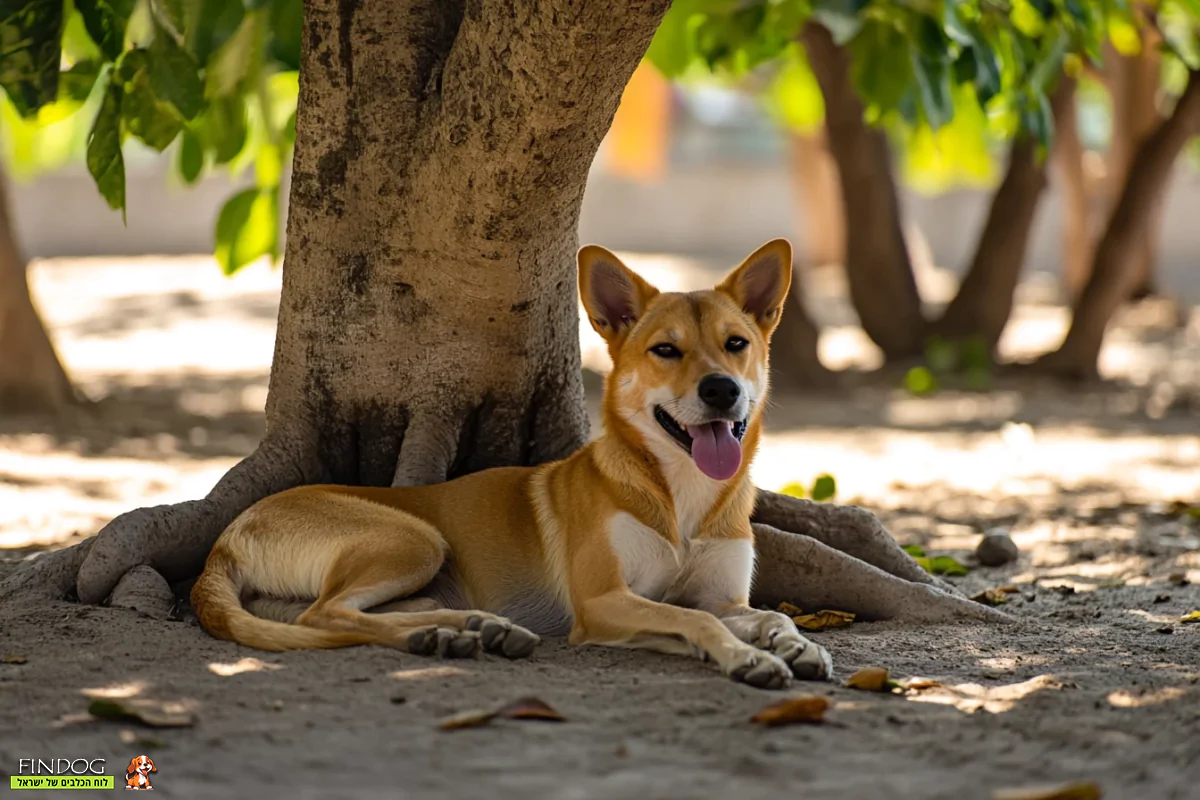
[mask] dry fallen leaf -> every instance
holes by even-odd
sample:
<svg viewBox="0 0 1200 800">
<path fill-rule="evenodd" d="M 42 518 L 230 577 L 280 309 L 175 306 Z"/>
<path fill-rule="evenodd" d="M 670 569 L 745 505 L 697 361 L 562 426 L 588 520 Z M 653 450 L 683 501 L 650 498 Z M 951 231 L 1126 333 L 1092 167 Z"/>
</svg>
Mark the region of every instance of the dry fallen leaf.
<svg viewBox="0 0 1200 800">
<path fill-rule="evenodd" d="M 482 726 L 499 717 L 516 720 L 565 721 L 564 717 L 546 702 L 534 697 L 523 697 L 492 710 L 472 709 L 455 714 L 442 720 L 438 727 L 443 730 L 452 730 Z"/>
<path fill-rule="evenodd" d="M 985 590 L 971 597 L 971 600 L 987 605 L 994 606 L 1000 605 L 1009 601 L 1008 595 L 1019 593 L 1019 588 L 1015 586 L 1006 586 L 991 588 Z"/>
<path fill-rule="evenodd" d="M 20 656 L 5 656 L 0 659 L 0 663 L 17 665 L 26 664 L 28 660 L 26 657 Z"/>
<path fill-rule="evenodd" d="M 870 667 L 858 670 L 846 682 L 846 687 L 873 692 L 891 692 L 904 688 L 902 684 L 890 678 L 887 669 Z"/>
<path fill-rule="evenodd" d="M 904 689 L 910 691 L 920 691 L 942 687 L 943 685 L 940 681 L 918 678 L 912 678 L 902 683 Z"/>
<path fill-rule="evenodd" d="M 489 723 L 496 715 L 496 711 L 479 709 L 473 709 L 457 713 L 441 721 L 438 726 L 441 730 L 453 730 L 480 726 Z"/>
<path fill-rule="evenodd" d="M 802 614 L 791 617 L 798 627 L 811 631 L 819 631 L 846 626 L 854 622 L 856 615 L 850 612 L 826 609 L 810 614 Z"/>
<path fill-rule="evenodd" d="M 803 609 L 789 602 L 785 601 L 780 603 L 777 609 L 779 612 L 793 617 L 802 615 L 805 613 Z"/>
<path fill-rule="evenodd" d="M 90 702 L 87 711 L 91 716 L 102 719 L 141 723 L 153 727 L 190 727 L 196 722 L 191 703 L 184 701 L 161 701 L 138 698 L 126 698 L 120 699 L 98 698 Z"/>
<path fill-rule="evenodd" d="M 1099 785 L 1093 782 L 1076 782 L 1050 786 L 1040 786 L 1012 789 L 1004 789 L 993 791 L 992 800 L 1100 800 L 1102 794 Z"/>
<path fill-rule="evenodd" d="M 768 705 L 755 714 L 749 721 L 771 727 L 800 723 L 814 724 L 823 722 L 825 714 L 831 704 L 826 697 L 814 695 L 801 695 Z"/>
<path fill-rule="evenodd" d="M 1200 610 L 1196 610 L 1185 614 L 1180 618 L 1180 622 L 1186 624 L 1191 624 L 1200 623 Z"/>
<path fill-rule="evenodd" d="M 509 719 L 524 719 L 559 722 L 566 721 L 564 717 L 550 705 L 535 697 L 524 697 L 505 705 L 496 712 L 498 716 Z"/>
</svg>

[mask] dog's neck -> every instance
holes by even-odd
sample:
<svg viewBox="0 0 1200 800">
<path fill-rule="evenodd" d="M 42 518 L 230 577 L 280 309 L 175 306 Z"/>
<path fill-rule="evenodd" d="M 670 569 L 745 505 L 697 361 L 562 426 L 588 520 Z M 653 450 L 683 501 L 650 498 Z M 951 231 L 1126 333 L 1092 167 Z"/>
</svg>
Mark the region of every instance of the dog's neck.
<svg viewBox="0 0 1200 800">
<path fill-rule="evenodd" d="M 642 487 L 648 484 L 656 488 L 653 505 L 659 507 L 661 515 L 673 521 L 680 540 L 687 540 L 693 537 L 708 518 L 728 498 L 741 496 L 748 478 L 746 469 L 727 481 L 715 481 L 702 473 L 687 452 L 673 442 L 656 435 L 652 429 L 644 430 L 635 425 L 623 424 L 610 413 L 605 413 L 605 432 L 593 442 L 599 466 L 609 479 L 644 495 Z M 757 423 L 744 439 L 742 458 L 746 466 L 752 461 L 757 445 Z"/>
</svg>

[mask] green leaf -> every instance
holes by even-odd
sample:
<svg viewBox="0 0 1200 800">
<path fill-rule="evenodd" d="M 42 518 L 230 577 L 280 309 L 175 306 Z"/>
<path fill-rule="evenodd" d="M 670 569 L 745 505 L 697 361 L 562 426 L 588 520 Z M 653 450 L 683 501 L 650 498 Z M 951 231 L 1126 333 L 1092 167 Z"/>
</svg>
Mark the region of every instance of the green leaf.
<svg viewBox="0 0 1200 800">
<path fill-rule="evenodd" d="M 969 569 L 953 558 L 948 556 L 939 556 L 929 559 L 929 567 L 928 571 L 935 575 L 964 576 L 969 574 Z"/>
<path fill-rule="evenodd" d="M 208 64 L 215 54 L 222 48 L 236 35 L 246 18 L 246 8 L 237 0 L 200 0 L 200 9 L 198 17 L 185 39 L 190 49 L 201 64 Z M 299 36 L 298 28 L 294 35 Z"/>
<path fill-rule="evenodd" d="M 204 153 L 202 144 L 196 135 L 186 127 L 182 133 L 179 154 L 179 170 L 184 182 L 190 185 L 197 180 L 204 166 Z"/>
<path fill-rule="evenodd" d="M 238 93 L 243 90 L 247 80 L 258 65 L 259 57 L 257 51 L 261 36 L 261 27 L 265 20 L 263 15 L 253 14 L 246 17 L 233 36 L 226 41 L 221 47 L 213 52 L 206 71 L 206 90 L 209 96 L 220 96 Z"/>
<path fill-rule="evenodd" d="M 245 103 L 240 96 L 227 96 L 212 100 L 204 114 L 197 120 L 197 134 L 207 150 L 214 151 L 214 161 L 217 165 L 228 163 L 240 153 L 245 145 L 247 136 L 247 123 Z"/>
<path fill-rule="evenodd" d="M 912 54 L 912 65 L 921 104 L 927 123 L 935 130 L 945 125 L 953 118 L 954 112 L 949 70 L 945 64 L 938 60 L 930 58 L 914 50 Z"/>
<path fill-rule="evenodd" d="M 910 368 L 906 373 L 904 381 L 905 387 L 912 395 L 923 396 L 933 393 L 939 387 L 931 371 L 924 366 Z"/>
<path fill-rule="evenodd" d="M 30 117 L 43 106 L 55 100 L 58 87 L 61 55 L 61 38 L 64 25 L 64 3 L 60 0 L 6 0 L 0 14 L 0 85 L 6 90 L 13 105 L 22 117 Z"/>
<path fill-rule="evenodd" d="M 1023 128 L 1043 147 L 1049 148 L 1052 142 L 1054 130 L 1054 124 L 1052 107 L 1047 96 L 1040 93 L 1033 101 L 1024 104 L 1021 111 L 1021 123 Z"/>
<path fill-rule="evenodd" d="M 223 206 L 218 217 L 215 233 L 215 255 L 225 275 L 232 275 L 244 266 L 265 255 L 276 256 L 278 252 L 277 229 L 278 221 L 277 190 L 247 189 L 235 195 Z"/>
<path fill-rule="evenodd" d="M 171 106 L 161 102 L 156 98 L 151 88 L 145 71 L 139 71 L 133 80 L 125 85 L 125 95 L 122 101 L 122 117 L 127 132 L 137 137 L 147 145 L 160 153 L 174 141 L 182 127 L 182 123 Z"/>
<path fill-rule="evenodd" d="M 162 26 L 156 24 L 154 39 L 149 48 L 149 80 L 155 96 L 174 105 L 185 120 L 193 120 L 204 106 L 203 84 L 199 75 L 199 66 L 193 56 L 180 46 L 171 32 Z"/>
<path fill-rule="evenodd" d="M 778 491 L 782 494 L 800 499 L 804 499 L 807 493 L 804 486 L 798 482 L 790 482 Z"/>
<path fill-rule="evenodd" d="M 102 102 L 88 137 L 86 163 L 100 193 L 111 208 L 121 210 L 124 222 L 126 209 L 124 161 L 121 146 L 121 106 L 123 87 L 110 71 Z"/>
<path fill-rule="evenodd" d="M 920 545 L 914 544 L 902 546 L 903 551 L 913 557 L 918 558 L 925 557 L 926 551 Z"/>
<path fill-rule="evenodd" d="M 810 495 L 813 500 L 817 502 L 824 502 L 831 499 L 836 496 L 837 491 L 835 478 L 831 475 L 827 474 L 822 474 L 816 478 L 810 491 Z"/>
<path fill-rule="evenodd" d="M 702 0 L 678 0 L 673 3 L 656 31 L 647 51 L 646 58 L 661 72 L 667 77 L 677 77 L 685 71 L 695 58 L 694 45 L 694 29 L 704 22 L 705 16 L 701 13 L 703 4 Z M 273 13 L 272 22 L 276 19 Z"/>
<path fill-rule="evenodd" d="M 121 54 L 124 49 L 126 26 L 135 5 L 135 0 L 75 0 L 75 5 L 82 17 L 87 31 L 106 59 L 115 61 Z"/>
<path fill-rule="evenodd" d="M 65 98 L 81 103 L 87 100 L 99 75 L 100 65 L 96 62 L 88 60 L 79 62 L 59 74 L 59 99 Z"/>
<path fill-rule="evenodd" d="M 299 70 L 302 21 L 302 13 L 303 9 L 301 0 L 272 0 L 269 16 L 269 26 L 272 33 L 270 48 L 271 56 L 282 63 L 287 70 Z"/>
<path fill-rule="evenodd" d="M 821 125 L 824 117 L 824 102 L 820 88 L 802 51 L 794 47 L 771 85 L 768 96 L 768 105 L 775 116 L 790 129 L 803 132 L 813 131 Z"/>
</svg>

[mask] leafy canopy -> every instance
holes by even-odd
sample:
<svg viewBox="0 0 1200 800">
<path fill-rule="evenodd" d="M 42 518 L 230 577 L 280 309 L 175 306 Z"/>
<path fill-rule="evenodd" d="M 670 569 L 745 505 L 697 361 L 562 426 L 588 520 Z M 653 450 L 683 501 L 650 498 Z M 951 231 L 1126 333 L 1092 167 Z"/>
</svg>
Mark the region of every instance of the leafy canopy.
<svg viewBox="0 0 1200 800">
<path fill-rule="evenodd" d="M 215 231 L 217 258 L 228 273 L 264 255 L 279 257 L 278 222 L 280 179 L 293 150 L 302 7 L 301 0 L 9 0 L 0 19 L 0 80 L 16 117 L 6 126 L 31 137 L 30 128 L 53 126 L 72 116 L 91 120 L 86 135 L 86 164 L 108 206 L 126 212 L 124 142 L 130 137 L 160 153 L 176 142 L 175 167 L 184 182 L 192 184 L 210 167 L 226 165 L 237 172 L 253 164 L 256 185 L 233 196 L 220 212 Z M 16 142 L 31 156 L 28 142 Z"/>
<path fill-rule="evenodd" d="M 1050 96 L 1063 72 L 1077 77 L 1087 65 L 1100 65 L 1104 41 L 1111 40 L 1120 52 L 1135 52 L 1141 45 L 1140 26 L 1163 19 L 1181 21 L 1182 38 L 1191 43 L 1200 13 L 1200 0 L 1163 0 L 1135 5 L 1124 0 L 676 0 L 649 48 L 648 57 L 667 77 L 714 75 L 741 80 L 766 69 L 772 73 L 765 94 L 770 108 L 789 127 L 808 130 L 821 122 L 823 109 L 820 92 L 799 41 L 802 28 L 811 22 L 823 25 L 851 57 L 853 85 L 865 105 L 869 120 L 906 133 L 910 145 L 929 148 L 931 134 L 955 136 L 962 147 L 985 148 L 987 130 L 1004 138 L 1025 132 L 1047 146 L 1054 135 Z M 1185 60 L 1192 54 L 1172 39 L 1166 49 Z"/>
</svg>

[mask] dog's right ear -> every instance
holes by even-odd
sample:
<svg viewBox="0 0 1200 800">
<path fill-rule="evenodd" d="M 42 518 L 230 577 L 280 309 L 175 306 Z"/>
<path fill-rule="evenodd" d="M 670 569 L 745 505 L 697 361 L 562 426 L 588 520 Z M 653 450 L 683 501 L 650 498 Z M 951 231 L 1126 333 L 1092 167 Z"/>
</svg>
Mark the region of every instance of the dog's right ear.
<svg viewBox="0 0 1200 800">
<path fill-rule="evenodd" d="M 597 245 L 589 245 L 580 249 L 577 256 L 581 297 L 591 325 L 607 342 L 612 343 L 621 337 L 640 318 L 648 303 L 660 292 L 630 270 L 611 252 Z"/>
</svg>

